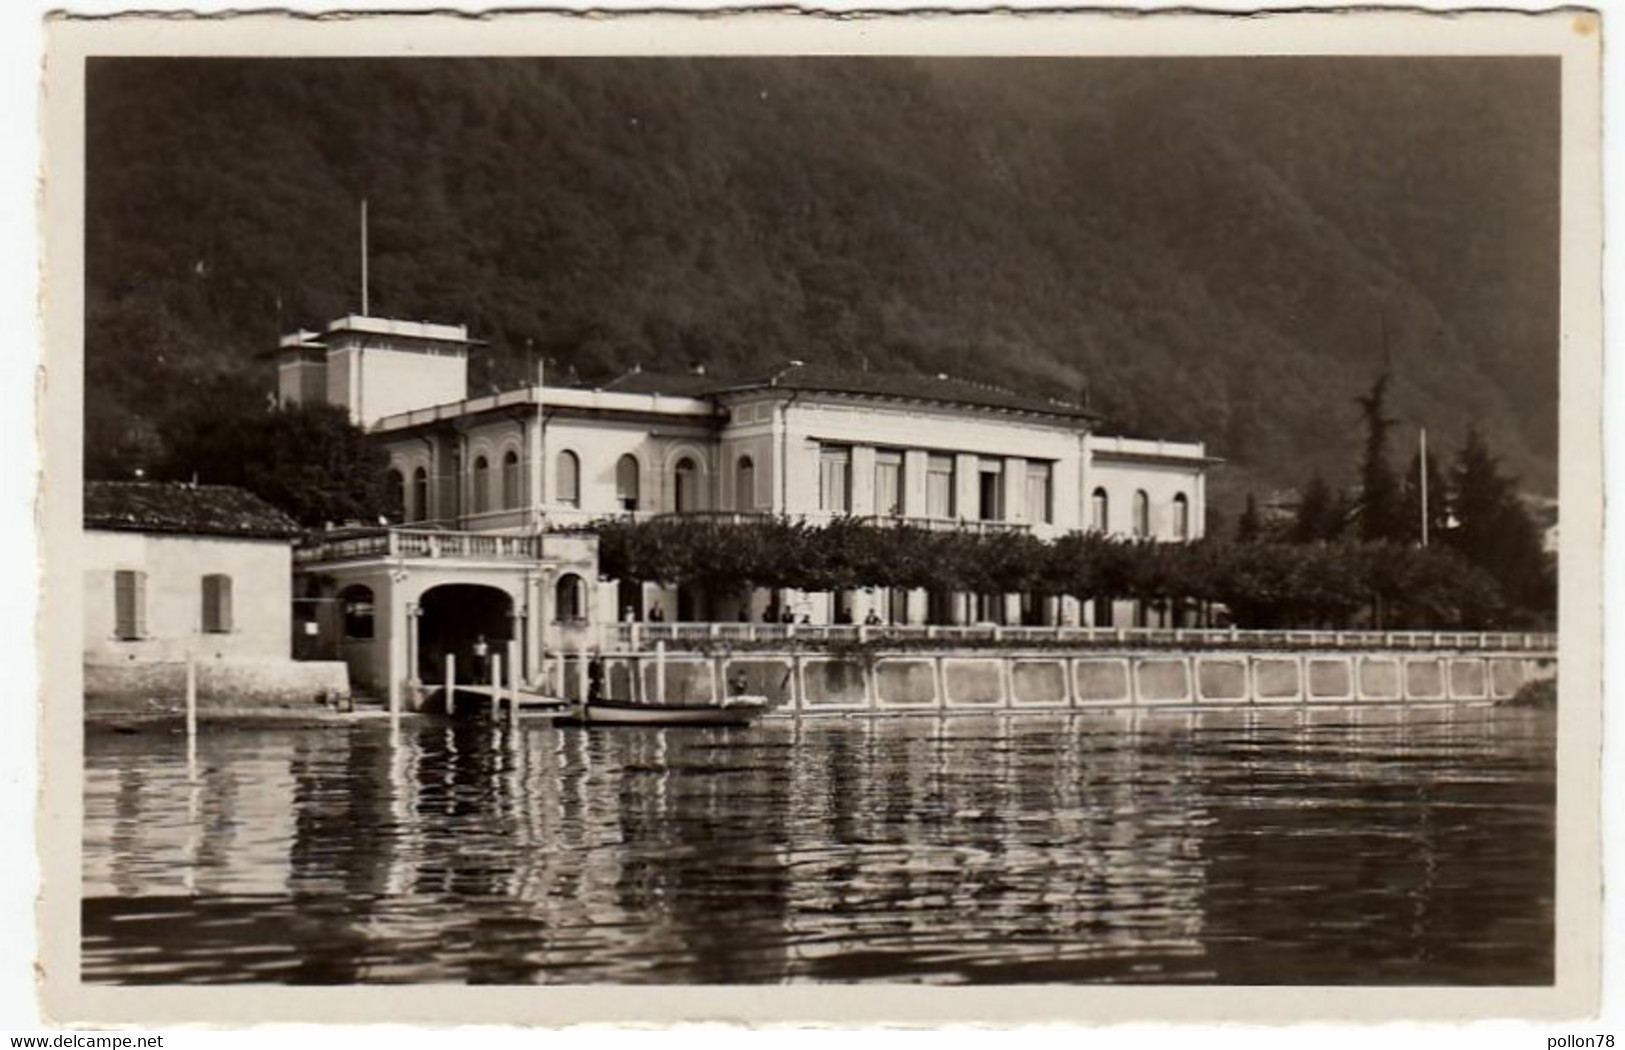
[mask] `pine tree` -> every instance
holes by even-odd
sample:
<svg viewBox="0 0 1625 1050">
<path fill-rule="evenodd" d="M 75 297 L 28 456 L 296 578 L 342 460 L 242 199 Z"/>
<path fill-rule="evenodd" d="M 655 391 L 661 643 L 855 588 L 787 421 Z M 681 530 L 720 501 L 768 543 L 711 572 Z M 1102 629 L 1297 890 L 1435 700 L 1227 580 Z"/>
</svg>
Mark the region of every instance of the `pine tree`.
<svg viewBox="0 0 1625 1050">
<path fill-rule="evenodd" d="M 1553 567 L 1542 548 L 1539 530 L 1516 494 L 1516 480 L 1503 474 L 1497 460 L 1475 427 L 1470 427 L 1452 470 L 1452 511 L 1457 524 L 1447 534 L 1448 540 L 1467 560 L 1483 569 L 1497 581 L 1507 599 L 1535 618 L 1548 619 L 1555 610 L 1555 583 Z"/>
<path fill-rule="evenodd" d="M 1360 539 L 1369 542 L 1402 539 L 1405 533 L 1400 517 L 1400 497 L 1399 484 L 1388 461 L 1388 434 L 1396 421 L 1385 415 L 1385 403 L 1390 374 L 1384 369 L 1367 394 L 1357 398 L 1365 425 L 1366 437 L 1361 466 L 1358 522 Z"/>
<path fill-rule="evenodd" d="M 1289 542 L 1304 543 L 1336 540 L 1341 537 L 1345 526 L 1345 505 L 1341 495 L 1333 491 L 1321 475 L 1317 473 L 1304 491 L 1294 522 L 1287 534 Z"/>
<path fill-rule="evenodd" d="M 1261 538 L 1262 530 L 1262 524 L 1256 501 L 1255 495 L 1249 491 L 1246 498 L 1245 510 L 1238 520 L 1236 534 L 1238 542 L 1254 542 Z"/>
</svg>

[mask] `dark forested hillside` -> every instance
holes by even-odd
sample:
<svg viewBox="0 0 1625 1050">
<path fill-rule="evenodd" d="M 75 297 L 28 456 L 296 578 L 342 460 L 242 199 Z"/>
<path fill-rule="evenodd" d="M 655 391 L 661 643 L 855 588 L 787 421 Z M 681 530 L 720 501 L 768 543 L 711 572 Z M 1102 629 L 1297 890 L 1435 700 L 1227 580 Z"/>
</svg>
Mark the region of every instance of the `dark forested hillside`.
<svg viewBox="0 0 1625 1050">
<path fill-rule="evenodd" d="M 1248 484 L 1351 477 L 1359 446 L 1356 396 L 1391 359 L 1393 410 L 1453 444 L 1473 421 L 1526 484 L 1548 489 L 1556 478 L 1558 69 L 1544 60 L 1234 60 L 568 59 L 564 60 L 96 60 L 89 71 L 87 223 L 87 374 L 91 470 L 106 469 L 115 444 L 138 453 L 171 403 L 248 378 L 269 388 L 276 335 L 358 310 L 357 202 L 370 200 L 372 313 L 466 323 L 490 345 L 474 368 L 479 384 L 505 380 L 521 369 L 527 346 L 589 382 L 634 363 L 736 370 L 790 358 L 953 373 L 1027 390 L 1082 393 L 1121 430 L 1206 439 Z"/>
</svg>

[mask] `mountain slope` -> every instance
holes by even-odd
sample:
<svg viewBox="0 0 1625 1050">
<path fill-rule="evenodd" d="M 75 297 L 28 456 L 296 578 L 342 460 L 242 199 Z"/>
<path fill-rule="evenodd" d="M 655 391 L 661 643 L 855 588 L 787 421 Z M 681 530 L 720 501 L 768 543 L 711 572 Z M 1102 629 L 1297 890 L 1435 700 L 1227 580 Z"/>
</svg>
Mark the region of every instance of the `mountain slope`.
<svg viewBox="0 0 1625 1050">
<path fill-rule="evenodd" d="M 516 375 L 530 350 L 591 381 L 635 363 L 744 371 L 784 358 L 956 374 L 1033 391 L 1087 393 L 1121 430 L 1203 439 L 1234 464 L 1228 487 L 1302 481 L 1312 469 L 1345 479 L 1356 452 L 1354 397 L 1391 360 L 1395 409 L 1453 443 L 1476 420 L 1511 467 L 1538 488 L 1555 481 L 1557 306 L 1556 66 L 1536 60 L 1224 60 L 572 59 L 364 61 L 97 60 L 90 70 L 87 221 L 87 374 L 92 446 L 105 448 L 223 376 L 271 377 L 262 354 L 282 331 L 358 309 L 356 202 L 370 200 L 372 312 L 468 323 L 491 346 L 474 367 L 480 384 Z"/>
</svg>

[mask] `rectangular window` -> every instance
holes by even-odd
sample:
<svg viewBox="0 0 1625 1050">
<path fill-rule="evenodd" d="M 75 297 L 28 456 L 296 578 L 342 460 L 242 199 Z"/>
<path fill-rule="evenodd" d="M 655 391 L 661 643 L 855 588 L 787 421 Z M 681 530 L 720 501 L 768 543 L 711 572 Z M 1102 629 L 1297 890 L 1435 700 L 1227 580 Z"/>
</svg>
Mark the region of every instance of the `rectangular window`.
<svg viewBox="0 0 1625 1050">
<path fill-rule="evenodd" d="M 116 637 L 122 640 L 137 640 L 146 636 L 145 586 L 146 573 L 134 570 L 117 570 L 114 576 Z"/>
<path fill-rule="evenodd" d="M 926 512 L 928 517 L 943 519 L 955 517 L 955 459 L 948 455 L 931 455 L 928 460 L 927 475 Z"/>
<path fill-rule="evenodd" d="M 978 471 L 979 519 L 986 521 L 999 521 L 1004 519 L 1002 460 L 984 459 L 979 462 Z"/>
<path fill-rule="evenodd" d="M 851 449 L 846 447 L 823 446 L 820 451 L 820 510 L 846 514 L 851 508 Z"/>
<path fill-rule="evenodd" d="M 1036 523 L 1053 523 L 1052 468 L 1050 463 L 1029 463 L 1027 469 L 1026 492 L 1026 515 L 1028 521 Z"/>
<path fill-rule="evenodd" d="M 202 630 L 207 633 L 229 633 L 232 629 L 232 582 L 230 576 L 222 574 L 210 574 L 202 577 Z"/>
<path fill-rule="evenodd" d="M 903 458 L 901 453 L 896 451 L 880 450 L 876 452 L 875 477 L 875 513 L 882 516 L 900 516 L 902 512 L 903 470 Z"/>
</svg>

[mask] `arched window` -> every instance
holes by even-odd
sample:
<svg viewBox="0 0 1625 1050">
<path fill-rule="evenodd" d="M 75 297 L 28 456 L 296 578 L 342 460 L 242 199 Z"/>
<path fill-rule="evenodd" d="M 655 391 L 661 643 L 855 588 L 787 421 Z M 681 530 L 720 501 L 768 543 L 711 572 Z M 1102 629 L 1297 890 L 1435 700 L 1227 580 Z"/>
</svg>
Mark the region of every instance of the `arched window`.
<svg viewBox="0 0 1625 1050">
<path fill-rule="evenodd" d="M 1133 535 L 1137 538 L 1145 538 L 1150 536 L 1150 521 L 1149 498 L 1145 490 L 1137 490 L 1134 497 L 1132 524 Z"/>
<path fill-rule="evenodd" d="M 1092 494 L 1091 506 L 1092 510 L 1091 525 L 1094 530 L 1101 533 L 1110 533 L 1109 498 L 1106 491 L 1103 487 L 1097 487 Z"/>
<path fill-rule="evenodd" d="M 473 471 L 473 505 L 474 513 L 479 514 L 487 512 L 490 508 L 490 477 L 489 462 L 485 456 L 481 455 L 476 458 Z"/>
<path fill-rule="evenodd" d="M 691 457 L 685 456 L 676 463 L 674 470 L 674 510 L 679 513 L 699 510 L 698 471 L 696 463 Z"/>
<path fill-rule="evenodd" d="M 753 511 L 756 504 L 754 465 L 752 458 L 747 455 L 739 458 L 736 465 L 735 492 L 736 508 L 741 511 Z"/>
<path fill-rule="evenodd" d="M 374 636 L 374 623 L 375 611 L 373 591 L 364 585 L 351 585 L 338 594 L 342 616 L 344 638 L 350 640 L 371 640 Z"/>
<path fill-rule="evenodd" d="M 520 478 L 518 453 L 510 449 L 504 456 L 502 468 L 502 508 L 513 509 L 520 507 Z"/>
<path fill-rule="evenodd" d="M 1176 539 L 1181 541 L 1190 540 L 1189 502 L 1185 494 L 1181 493 L 1175 496 L 1173 502 L 1174 534 Z"/>
<path fill-rule="evenodd" d="M 429 489 L 427 473 L 425 468 L 421 466 L 415 469 L 413 476 L 413 488 L 411 504 L 407 515 L 408 519 L 414 521 L 421 521 L 429 519 Z"/>
<path fill-rule="evenodd" d="M 625 454 L 618 459 L 616 469 L 616 482 L 617 500 L 621 510 L 633 512 L 639 510 L 640 490 L 640 466 L 636 457 L 630 454 Z"/>
<path fill-rule="evenodd" d="M 460 518 L 465 510 L 462 488 L 465 465 L 462 449 L 452 449 L 449 474 L 441 480 L 441 499 L 440 518 Z"/>
<path fill-rule="evenodd" d="M 578 456 L 573 451 L 565 450 L 559 453 L 557 464 L 556 494 L 558 502 L 573 507 L 580 507 L 580 468 Z"/>
<path fill-rule="evenodd" d="M 568 572 L 558 579 L 555 589 L 555 618 L 560 622 L 578 621 L 586 618 L 585 585 L 581 576 Z"/>
<path fill-rule="evenodd" d="M 385 512 L 389 521 L 397 523 L 406 520 L 406 502 L 405 480 L 400 471 L 392 468 L 386 473 L 385 496 Z"/>
</svg>

